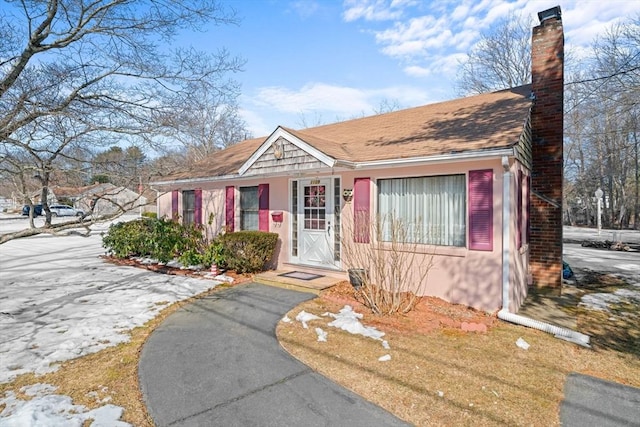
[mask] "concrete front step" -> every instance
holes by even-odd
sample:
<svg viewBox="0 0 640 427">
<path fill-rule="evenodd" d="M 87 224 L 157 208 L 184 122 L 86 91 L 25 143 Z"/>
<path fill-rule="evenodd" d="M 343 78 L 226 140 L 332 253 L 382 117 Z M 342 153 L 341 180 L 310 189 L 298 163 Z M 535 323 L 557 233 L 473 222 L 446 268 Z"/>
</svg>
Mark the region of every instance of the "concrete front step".
<svg viewBox="0 0 640 427">
<path fill-rule="evenodd" d="M 278 270 L 274 271 L 269 271 L 258 274 L 254 277 L 254 281 L 263 284 L 288 289 L 311 293 L 318 295 L 323 290 L 333 286 L 341 281 L 345 280 L 344 278 L 329 276 L 325 276 L 309 280 L 303 280 L 281 276 L 281 275 L 295 270 Z"/>
</svg>

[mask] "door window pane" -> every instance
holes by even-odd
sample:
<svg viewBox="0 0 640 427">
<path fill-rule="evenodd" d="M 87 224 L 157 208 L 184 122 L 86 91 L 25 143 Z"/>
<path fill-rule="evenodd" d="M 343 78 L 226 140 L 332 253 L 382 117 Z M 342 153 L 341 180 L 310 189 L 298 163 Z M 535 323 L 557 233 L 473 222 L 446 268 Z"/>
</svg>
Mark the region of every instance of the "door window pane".
<svg viewBox="0 0 640 427">
<path fill-rule="evenodd" d="M 326 187 L 323 185 L 311 185 L 304 187 L 304 228 L 308 230 L 324 230 L 326 222 Z"/>
</svg>

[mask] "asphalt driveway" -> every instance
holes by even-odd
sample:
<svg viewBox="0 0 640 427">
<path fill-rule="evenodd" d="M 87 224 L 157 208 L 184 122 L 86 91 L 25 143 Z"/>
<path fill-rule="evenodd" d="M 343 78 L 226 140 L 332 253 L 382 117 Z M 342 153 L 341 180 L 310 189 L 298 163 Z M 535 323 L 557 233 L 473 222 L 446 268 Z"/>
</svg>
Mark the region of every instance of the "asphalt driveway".
<svg viewBox="0 0 640 427">
<path fill-rule="evenodd" d="M 294 425 L 317 426 L 406 426 L 401 420 L 313 371 L 290 356 L 280 346 L 274 333 L 278 322 L 289 310 L 314 295 L 251 283 L 231 288 L 194 302 L 171 315 L 152 334 L 143 348 L 139 365 L 139 378 L 145 402 L 152 418 L 160 426 L 277 426 Z"/>
</svg>

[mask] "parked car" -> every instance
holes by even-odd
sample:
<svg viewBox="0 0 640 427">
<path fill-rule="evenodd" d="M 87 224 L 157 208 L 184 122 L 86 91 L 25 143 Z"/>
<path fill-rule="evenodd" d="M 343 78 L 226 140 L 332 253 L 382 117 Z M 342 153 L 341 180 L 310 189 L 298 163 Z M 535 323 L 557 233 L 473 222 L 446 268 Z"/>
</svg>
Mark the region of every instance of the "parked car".
<svg viewBox="0 0 640 427">
<path fill-rule="evenodd" d="M 51 212 L 52 216 L 77 216 L 82 217 L 85 215 L 84 211 L 72 207 L 67 205 L 50 205 L 49 208 Z"/>
<path fill-rule="evenodd" d="M 42 215 L 43 209 L 42 204 L 38 204 L 34 205 L 34 217 Z M 29 215 L 30 211 L 30 205 L 24 205 L 22 209 L 22 215 L 27 216 Z"/>
</svg>

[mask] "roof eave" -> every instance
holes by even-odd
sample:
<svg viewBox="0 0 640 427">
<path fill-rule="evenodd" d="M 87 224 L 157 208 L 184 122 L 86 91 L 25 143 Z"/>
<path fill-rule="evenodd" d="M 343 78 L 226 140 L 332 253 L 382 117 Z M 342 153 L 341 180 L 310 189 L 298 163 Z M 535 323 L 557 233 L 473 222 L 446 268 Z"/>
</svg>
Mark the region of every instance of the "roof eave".
<svg viewBox="0 0 640 427">
<path fill-rule="evenodd" d="M 513 147 L 496 149 L 486 149 L 474 151 L 467 151 L 455 153 L 450 153 L 432 156 L 428 156 L 380 160 L 361 162 L 343 161 L 341 160 L 336 162 L 336 167 L 344 167 L 350 169 L 371 169 L 428 164 L 456 162 L 460 162 L 474 160 L 483 160 L 487 159 L 500 158 L 504 156 L 515 156 L 515 151 Z"/>
<path fill-rule="evenodd" d="M 196 184 L 204 182 L 223 181 L 233 179 L 238 179 L 239 175 L 234 174 L 232 175 L 212 176 L 195 178 L 181 179 L 162 181 L 154 181 L 150 182 L 150 186 L 166 186 L 180 184 Z"/>
<path fill-rule="evenodd" d="M 359 162 L 344 160 L 337 160 L 333 166 L 335 168 L 342 168 L 355 170 L 370 169 L 377 169 L 393 167 L 410 166 L 441 163 L 462 162 L 476 160 L 501 159 L 504 156 L 514 157 L 516 154 L 514 147 L 508 147 L 499 149 L 470 151 L 429 156 L 406 158 Z M 247 176 L 243 176 L 239 174 L 163 181 L 157 181 L 151 182 L 151 186 L 190 185 L 207 182 L 211 182 L 235 180 L 247 180 L 259 178 L 255 175 Z M 268 177 L 288 175 L 291 173 L 279 173 L 275 174 L 260 175 L 260 177 Z"/>
</svg>

